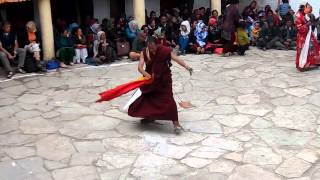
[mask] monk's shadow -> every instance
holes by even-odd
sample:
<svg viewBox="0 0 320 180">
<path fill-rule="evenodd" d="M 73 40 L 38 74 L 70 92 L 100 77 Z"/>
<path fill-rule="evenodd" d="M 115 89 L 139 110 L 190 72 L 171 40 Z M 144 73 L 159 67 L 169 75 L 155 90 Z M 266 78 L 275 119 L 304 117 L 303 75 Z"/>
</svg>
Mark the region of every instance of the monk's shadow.
<svg viewBox="0 0 320 180">
<path fill-rule="evenodd" d="M 155 121 L 154 123 L 150 123 L 144 124 L 140 122 L 134 123 L 134 128 L 138 131 L 143 132 L 141 133 L 148 132 L 149 132 L 157 134 L 173 134 L 173 127 L 172 122 L 168 121 Z"/>
</svg>

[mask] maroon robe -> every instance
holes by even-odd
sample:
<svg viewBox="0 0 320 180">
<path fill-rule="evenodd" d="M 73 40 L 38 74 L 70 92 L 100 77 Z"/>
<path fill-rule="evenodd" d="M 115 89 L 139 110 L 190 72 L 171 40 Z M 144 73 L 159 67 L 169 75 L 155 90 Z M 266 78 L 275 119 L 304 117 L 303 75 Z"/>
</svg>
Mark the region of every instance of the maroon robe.
<svg viewBox="0 0 320 180">
<path fill-rule="evenodd" d="M 128 115 L 134 117 L 138 117 L 151 120 L 165 120 L 178 121 L 178 117 L 177 106 L 173 97 L 172 86 L 172 77 L 170 68 L 171 64 L 171 49 L 167 47 L 162 46 L 158 46 L 156 53 L 153 56 L 150 52 L 150 59 L 149 61 L 146 55 L 146 51 L 144 49 L 143 53 L 146 64 L 146 70 L 149 74 L 153 75 L 154 80 L 152 84 L 143 85 L 141 88 L 142 94 L 136 101 L 131 104 L 128 111 Z"/>
</svg>

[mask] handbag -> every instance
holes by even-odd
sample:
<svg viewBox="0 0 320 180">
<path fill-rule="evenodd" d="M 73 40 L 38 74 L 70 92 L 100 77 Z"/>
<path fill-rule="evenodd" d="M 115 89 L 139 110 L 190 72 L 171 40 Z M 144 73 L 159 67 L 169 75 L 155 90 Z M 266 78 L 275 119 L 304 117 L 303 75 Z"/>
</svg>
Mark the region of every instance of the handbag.
<svg viewBox="0 0 320 180">
<path fill-rule="evenodd" d="M 130 46 L 129 42 L 125 41 L 117 41 L 116 44 L 117 50 L 117 54 L 119 57 L 124 56 L 128 56 L 130 51 Z"/>
</svg>

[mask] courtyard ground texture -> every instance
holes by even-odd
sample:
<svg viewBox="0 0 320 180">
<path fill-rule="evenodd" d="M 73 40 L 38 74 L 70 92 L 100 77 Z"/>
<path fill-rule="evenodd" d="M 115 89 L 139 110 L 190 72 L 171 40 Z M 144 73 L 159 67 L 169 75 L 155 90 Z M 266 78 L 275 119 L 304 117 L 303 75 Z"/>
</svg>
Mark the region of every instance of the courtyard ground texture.
<svg viewBox="0 0 320 180">
<path fill-rule="evenodd" d="M 131 93 L 113 101 L 97 104 L 98 93 L 115 86 L 135 79 L 139 76 L 136 63 L 99 67 L 80 68 L 67 71 L 49 73 L 45 75 L 22 78 L 0 82 L 0 180 L 95 180 L 142 179 L 146 180 L 169 179 L 206 180 L 320 180 L 320 70 L 299 73 L 295 68 L 295 51 L 260 51 L 252 48 L 244 57 L 237 56 L 226 58 L 215 55 L 188 55 L 184 58 L 196 71 L 191 78 L 185 70 L 174 65 L 173 72 L 175 100 L 191 101 L 195 107 L 191 109 L 179 109 L 179 118 L 186 131 L 178 136 L 174 135 L 171 122 L 158 121 L 161 124 L 141 125 L 138 119 L 129 117 L 118 110 L 130 99 Z"/>
</svg>

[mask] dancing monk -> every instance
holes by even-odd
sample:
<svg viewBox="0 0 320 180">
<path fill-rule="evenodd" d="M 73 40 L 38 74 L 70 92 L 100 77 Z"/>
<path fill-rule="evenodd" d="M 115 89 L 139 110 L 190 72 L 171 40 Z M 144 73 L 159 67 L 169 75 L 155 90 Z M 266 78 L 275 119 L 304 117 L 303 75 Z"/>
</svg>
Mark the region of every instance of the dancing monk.
<svg viewBox="0 0 320 180">
<path fill-rule="evenodd" d="M 168 120 L 173 122 L 174 129 L 175 133 L 181 133 L 182 128 L 178 120 L 178 115 L 177 106 L 175 101 L 173 97 L 172 84 L 172 76 L 170 68 L 172 66 L 171 59 L 186 69 L 192 74 L 192 69 L 182 60 L 178 58 L 176 54 L 172 52 L 170 48 L 159 45 L 156 44 L 156 40 L 152 37 L 149 37 L 147 41 L 147 47 L 141 53 L 138 69 L 139 71 L 144 77 L 153 79 L 153 82 L 150 84 L 146 84 L 140 87 L 141 92 L 141 96 L 138 98 L 129 106 L 128 112 L 128 116 L 144 118 L 141 122 L 146 123 L 151 122 L 155 120 Z M 145 64 L 146 66 L 145 70 L 144 68 Z"/>
</svg>

